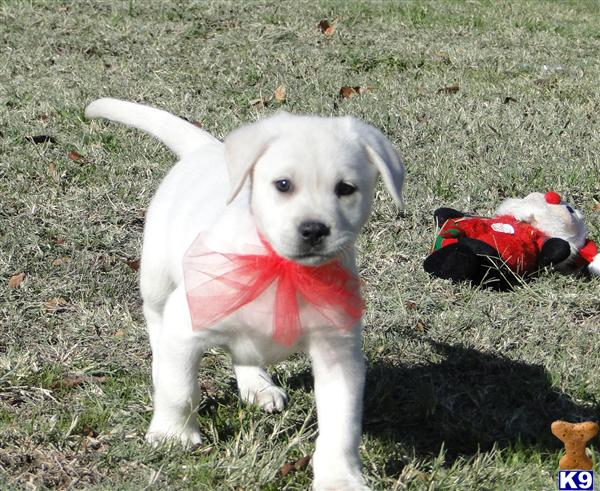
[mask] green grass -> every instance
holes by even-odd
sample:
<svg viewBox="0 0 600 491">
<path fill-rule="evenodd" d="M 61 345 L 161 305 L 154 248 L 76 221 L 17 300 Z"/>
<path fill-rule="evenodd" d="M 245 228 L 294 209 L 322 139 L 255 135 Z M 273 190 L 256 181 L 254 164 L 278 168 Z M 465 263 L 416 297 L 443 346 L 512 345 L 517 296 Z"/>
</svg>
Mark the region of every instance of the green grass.
<svg viewBox="0 0 600 491">
<path fill-rule="evenodd" d="M 272 417 L 239 403 L 228 359 L 218 350 L 206 354 L 199 376 L 204 397 L 198 415 L 205 443 L 190 453 L 177 447 L 151 449 L 142 440 L 151 415 L 150 352 L 142 320 L 136 273 L 124 262 L 139 256 L 145 208 L 174 159 L 156 140 L 120 126 L 84 120 L 83 107 L 98 96 L 111 96 L 150 103 L 201 123 L 219 138 L 237 126 L 278 110 L 274 100 L 259 109 L 248 102 L 287 86 L 286 111 L 332 115 L 352 114 L 382 129 L 399 149 L 407 164 L 406 211 L 399 214 L 382 187 L 377 192 L 373 216 L 359 242 L 361 275 L 366 281 L 365 349 L 369 367 L 361 450 L 366 476 L 375 489 L 448 490 L 552 490 L 561 445 L 548 432 L 552 420 L 600 419 L 600 283 L 548 273 L 515 292 L 497 294 L 428 278 L 420 266 L 433 240 L 432 210 L 442 205 L 482 214 L 490 214 L 504 197 L 551 189 L 563 194 L 584 211 L 592 238 L 600 239 L 599 93 L 600 67 L 600 4 L 596 1 L 277 2 L 26 1 L 0 0 L 0 292 L 0 488 L 191 489 L 308 489 L 310 468 L 280 476 L 281 465 L 312 453 L 316 422 L 309 362 L 301 355 L 272 368 L 292 399 L 288 410 Z M 371 91 L 346 101 L 337 96 L 344 85 L 373 87 Z M 326 38 L 316 29 L 319 20 L 338 18 L 334 35 Z M 69 301 L 60 312 L 48 312 L 43 304 L 57 296 Z M 8 277 L 23 271 L 28 275 L 19 289 L 7 288 Z M 33 145 L 25 137 L 43 134 L 54 136 L 56 143 Z M 61 383 L 67 375 L 85 376 L 84 382 L 71 388 Z M 458 82 L 457 94 L 438 93 L 438 89 Z M 84 157 L 76 162 L 67 157 L 72 149 Z M 62 256 L 72 260 L 53 265 Z"/>
</svg>

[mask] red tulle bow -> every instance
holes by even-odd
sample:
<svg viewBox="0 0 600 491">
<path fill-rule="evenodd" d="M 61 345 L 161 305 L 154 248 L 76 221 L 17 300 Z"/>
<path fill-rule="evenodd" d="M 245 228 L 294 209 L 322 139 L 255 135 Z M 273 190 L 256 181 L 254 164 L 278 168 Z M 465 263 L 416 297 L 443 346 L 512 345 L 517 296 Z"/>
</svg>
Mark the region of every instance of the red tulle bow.
<svg viewBox="0 0 600 491">
<path fill-rule="evenodd" d="M 317 266 L 305 266 L 277 255 L 271 246 L 261 237 L 264 250 L 256 254 L 244 254 L 224 253 L 208 250 L 200 234 L 185 254 L 183 264 L 186 293 L 194 331 L 212 326 L 260 297 L 276 282 L 274 300 L 269 306 L 273 317 L 273 339 L 284 346 L 292 346 L 303 331 L 302 318 L 305 311 L 315 310 L 326 323 L 348 331 L 360 319 L 364 306 L 360 293 L 359 279 L 349 272 L 336 260 Z"/>
</svg>

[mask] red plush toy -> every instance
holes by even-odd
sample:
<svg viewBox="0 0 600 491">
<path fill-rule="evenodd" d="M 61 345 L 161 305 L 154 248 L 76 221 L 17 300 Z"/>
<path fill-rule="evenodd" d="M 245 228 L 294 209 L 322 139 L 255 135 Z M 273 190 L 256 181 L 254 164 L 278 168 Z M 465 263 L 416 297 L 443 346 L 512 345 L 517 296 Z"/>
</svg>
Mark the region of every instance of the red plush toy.
<svg viewBox="0 0 600 491">
<path fill-rule="evenodd" d="M 586 267 L 591 274 L 600 275 L 600 257 L 595 243 L 586 238 L 587 232 L 580 212 L 562 201 L 557 193 L 550 192 L 545 194 L 533 193 L 522 199 L 509 199 L 502 203 L 493 218 L 472 217 L 449 208 L 441 208 L 435 211 L 436 224 L 441 227 L 432 252 L 424 261 L 424 268 L 430 274 L 455 281 L 468 281 L 498 289 L 506 289 L 544 267 L 551 266 L 565 272 L 573 272 Z"/>
</svg>

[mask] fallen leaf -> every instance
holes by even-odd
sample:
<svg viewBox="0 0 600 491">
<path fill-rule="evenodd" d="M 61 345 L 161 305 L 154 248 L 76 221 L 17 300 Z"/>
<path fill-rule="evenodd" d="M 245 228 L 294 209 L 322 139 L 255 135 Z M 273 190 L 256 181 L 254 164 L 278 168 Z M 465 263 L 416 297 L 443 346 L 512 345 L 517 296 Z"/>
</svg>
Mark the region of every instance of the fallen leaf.
<svg viewBox="0 0 600 491">
<path fill-rule="evenodd" d="M 57 142 L 55 138 L 53 136 L 49 135 L 35 135 L 33 136 L 28 136 L 24 137 L 30 142 L 36 144 L 49 143 L 54 144 Z"/>
<path fill-rule="evenodd" d="M 440 62 L 446 64 L 451 64 L 451 60 L 449 55 L 447 52 L 443 51 L 438 51 L 436 52 L 435 52 L 433 57 L 435 61 Z"/>
<path fill-rule="evenodd" d="M 129 259 L 131 260 L 126 260 L 124 261 L 126 265 L 130 267 L 132 270 L 137 271 L 139 270 L 140 264 L 140 259 Z"/>
<path fill-rule="evenodd" d="M 21 272 L 10 277 L 8 281 L 8 287 L 14 289 L 19 288 L 20 286 L 23 282 L 26 276 L 25 272 Z"/>
<path fill-rule="evenodd" d="M 83 158 L 82 157 L 77 151 L 73 150 L 68 153 L 68 158 L 72 161 L 79 161 Z"/>
<path fill-rule="evenodd" d="M 415 326 L 415 330 L 421 333 L 424 333 L 426 330 L 426 326 L 423 322 L 419 320 L 416 324 Z"/>
<path fill-rule="evenodd" d="M 96 438 L 98 436 L 98 432 L 95 431 L 95 430 L 88 426 L 84 426 L 81 430 L 81 434 L 92 438 Z"/>
<path fill-rule="evenodd" d="M 297 460 L 294 464 L 294 469 L 298 471 L 303 469 L 307 467 L 311 459 L 311 456 L 304 456 Z"/>
<path fill-rule="evenodd" d="M 292 464 L 288 463 L 284 463 L 280 468 L 279 470 L 281 475 L 284 476 L 285 476 L 293 469 Z"/>
<path fill-rule="evenodd" d="M 59 183 L 62 176 L 63 178 L 64 174 L 64 172 L 61 176 L 58 171 L 56 166 L 55 163 L 51 162 L 48 165 L 48 169 L 49 173 L 53 180 L 57 183 Z"/>
<path fill-rule="evenodd" d="M 284 464 L 280 467 L 280 475 L 285 476 L 291 472 L 295 471 L 299 471 L 305 469 L 308 465 L 311 459 L 311 456 L 304 456 L 294 462 L 288 462 Z"/>
<path fill-rule="evenodd" d="M 511 96 L 506 96 L 503 102 L 505 104 L 507 104 L 511 102 L 518 102 L 517 99 Z"/>
<path fill-rule="evenodd" d="M 261 98 L 254 99 L 249 101 L 249 105 L 257 109 L 261 109 L 265 107 L 265 105 L 269 100 L 269 98 L 263 97 L 259 97 Z"/>
<path fill-rule="evenodd" d="M 440 94 L 438 93 L 454 94 L 458 92 L 460 88 L 458 83 L 456 83 L 449 86 L 441 87 L 443 88 L 438 89 L 437 93 Z"/>
<path fill-rule="evenodd" d="M 50 239 L 57 245 L 62 245 L 65 243 L 65 239 L 64 239 L 60 237 L 55 236 Z"/>
<path fill-rule="evenodd" d="M 195 126 L 199 128 L 203 128 L 203 121 L 201 120 L 195 120 L 190 122 Z"/>
<path fill-rule="evenodd" d="M 62 378 L 64 379 L 54 383 L 51 387 L 52 389 L 63 388 L 71 388 L 76 387 L 88 382 L 95 383 L 102 383 L 106 381 L 106 376 L 97 376 L 75 375 L 67 375 Z"/>
<path fill-rule="evenodd" d="M 408 300 L 408 301 L 405 302 L 405 306 L 407 310 L 413 311 L 417 309 L 417 305 L 416 302 Z"/>
<path fill-rule="evenodd" d="M 326 19 L 321 20 L 318 25 L 320 32 L 326 36 L 331 36 L 334 34 L 335 30 L 335 25 L 337 22 L 337 17 L 330 22 Z"/>
<path fill-rule="evenodd" d="M 114 332 L 113 336 L 118 337 L 123 337 L 125 333 L 123 329 L 118 329 L 118 330 Z"/>
<path fill-rule="evenodd" d="M 342 98 L 348 99 L 353 97 L 357 95 L 363 94 L 372 90 L 372 87 L 350 86 L 345 86 L 340 89 L 339 94 Z"/>
<path fill-rule="evenodd" d="M 113 256 L 107 255 L 100 255 L 97 259 L 97 264 L 99 269 L 103 271 L 107 271 L 111 270 L 118 261 L 118 259 Z M 127 260 L 123 260 L 124 263 Z"/>
<path fill-rule="evenodd" d="M 54 297 L 45 303 L 44 306 L 45 310 L 49 312 L 61 312 L 68 303 L 64 298 L 60 297 Z"/>
<path fill-rule="evenodd" d="M 281 103 L 285 102 L 286 98 L 286 89 L 284 85 L 280 85 L 275 89 L 274 94 L 274 98 L 277 102 Z"/>
<path fill-rule="evenodd" d="M 593 210 L 596 211 L 600 211 L 600 202 L 597 203 L 593 206 Z"/>
<path fill-rule="evenodd" d="M 61 257 L 60 257 L 52 261 L 52 266 L 59 266 L 70 262 L 73 260 L 69 257 L 65 256 Z"/>
</svg>

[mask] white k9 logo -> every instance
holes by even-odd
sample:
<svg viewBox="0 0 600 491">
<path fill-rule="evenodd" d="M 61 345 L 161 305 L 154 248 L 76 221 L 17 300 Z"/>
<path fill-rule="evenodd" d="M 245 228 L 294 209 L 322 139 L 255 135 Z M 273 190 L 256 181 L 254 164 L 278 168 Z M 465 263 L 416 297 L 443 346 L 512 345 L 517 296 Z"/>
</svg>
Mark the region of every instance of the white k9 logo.
<svg viewBox="0 0 600 491">
<path fill-rule="evenodd" d="M 559 471 L 558 487 L 559 491 L 568 490 L 592 490 L 594 481 L 593 476 L 593 471 Z"/>
</svg>

